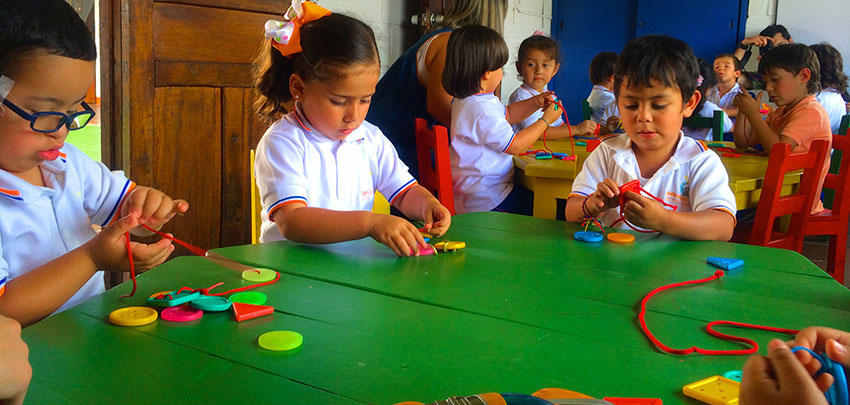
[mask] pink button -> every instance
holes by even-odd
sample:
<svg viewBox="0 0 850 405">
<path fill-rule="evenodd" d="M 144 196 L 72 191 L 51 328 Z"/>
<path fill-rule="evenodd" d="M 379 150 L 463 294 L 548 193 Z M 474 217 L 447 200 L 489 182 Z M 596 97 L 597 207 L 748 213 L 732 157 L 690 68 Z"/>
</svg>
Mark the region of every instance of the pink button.
<svg viewBox="0 0 850 405">
<path fill-rule="evenodd" d="M 174 322 L 186 322 L 196 320 L 201 318 L 203 314 L 202 310 L 182 305 L 164 308 L 160 315 L 163 320 Z"/>
</svg>

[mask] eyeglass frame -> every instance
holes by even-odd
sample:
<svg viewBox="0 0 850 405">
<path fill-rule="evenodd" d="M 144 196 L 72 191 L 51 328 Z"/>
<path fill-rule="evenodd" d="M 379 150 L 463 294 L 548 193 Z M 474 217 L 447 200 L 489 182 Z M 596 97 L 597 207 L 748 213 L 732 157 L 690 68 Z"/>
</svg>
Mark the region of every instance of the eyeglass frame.
<svg viewBox="0 0 850 405">
<path fill-rule="evenodd" d="M 41 133 L 52 133 L 59 130 L 65 125 L 69 131 L 77 130 L 85 127 L 94 117 L 97 113 L 84 101 L 80 104 L 85 110 L 74 113 L 69 115 L 59 112 L 52 111 L 38 112 L 34 114 L 30 114 L 4 97 L 2 104 L 8 107 L 19 116 L 30 122 L 30 127 L 33 131 Z M 58 126 L 52 130 L 40 130 L 35 128 L 35 123 L 38 118 L 43 116 L 61 116 Z M 71 124 L 73 123 L 75 118 L 86 114 L 91 114 L 86 122 L 76 128 L 71 128 Z"/>
</svg>

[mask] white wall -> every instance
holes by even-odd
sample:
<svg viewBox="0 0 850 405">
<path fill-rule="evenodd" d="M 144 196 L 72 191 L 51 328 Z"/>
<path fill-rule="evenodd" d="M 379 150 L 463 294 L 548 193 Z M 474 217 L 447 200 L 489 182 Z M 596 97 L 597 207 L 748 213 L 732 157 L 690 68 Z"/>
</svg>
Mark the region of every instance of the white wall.
<svg viewBox="0 0 850 405">
<path fill-rule="evenodd" d="M 850 75 L 850 0 L 817 0 L 813 1 L 799 0 L 778 0 L 776 18 L 777 23 L 784 25 L 788 30 L 795 42 L 799 42 L 809 45 L 821 42 L 828 42 L 840 51 L 844 59 L 844 71 Z"/>
<path fill-rule="evenodd" d="M 504 36 L 510 52 L 509 63 L 505 66 L 501 94 L 503 102 L 507 103 L 510 95 L 521 83 L 515 65 L 519 45 L 524 39 L 532 35 L 534 31 L 539 30 L 549 35 L 550 31 L 552 15 L 552 0 L 509 0 L 509 7 L 504 28 Z"/>
</svg>

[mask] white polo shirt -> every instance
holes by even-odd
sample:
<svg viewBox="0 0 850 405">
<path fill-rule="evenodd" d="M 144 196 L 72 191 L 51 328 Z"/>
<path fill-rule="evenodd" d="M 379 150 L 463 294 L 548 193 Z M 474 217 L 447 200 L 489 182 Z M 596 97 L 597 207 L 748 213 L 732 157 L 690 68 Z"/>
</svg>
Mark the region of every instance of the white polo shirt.
<svg viewBox="0 0 850 405">
<path fill-rule="evenodd" d="M 839 129 L 842 116 L 846 114 L 846 106 L 844 101 L 840 94 L 834 89 L 822 89 L 816 96 L 817 101 L 823 106 L 826 111 L 829 118 L 831 130 L 833 134 L 838 134 Z"/>
<path fill-rule="evenodd" d="M 313 207 L 343 211 L 372 210 L 375 191 L 381 192 L 391 204 L 406 190 L 416 184 L 406 165 L 399 159 L 395 148 L 377 127 L 365 121 L 342 141 L 332 140 L 318 131 L 296 110 L 286 115 L 269 127 L 259 143 L 254 168 L 263 209 L 260 242 L 267 242 L 285 239 L 269 217 L 275 210 L 288 203 L 299 201 Z"/>
<path fill-rule="evenodd" d="M 706 93 L 706 100 L 709 101 L 723 109 L 727 109 L 734 106 L 733 99 L 739 93 L 743 91 L 740 87 L 738 83 L 735 83 L 733 87 L 725 94 L 721 97 L 718 85 L 716 84 L 708 89 Z"/>
<path fill-rule="evenodd" d="M 525 100 L 540 94 L 540 93 L 528 86 L 523 84 L 515 90 L 509 98 L 509 103 L 512 104 L 519 101 Z M 531 125 L 542 117 L 543 117 L 543 111 L 541 109 L 536 111 L 520 122 L 513 125 L 512 127 L 514 132 L 518 132 L 523 129 Z M 563 119 L 559 116 L 550 126 L 559 126 L 564 123 Z M 543 91 L 547 91 L 546 86 Z"/>
<path fill-rule="evenodd" d="M 110 171 L 101 163 L 94 161 L 71 144 L 65 143 L 58 158 L 53 161 L 45 161 L 40 166 L 47 187 L 35 186 L 5 171 L 0 170 L 0 261 L 0 280 L 6 272 L 11 280 L 63 255 L 87 242 L 95 236 L 92 224 L 105 226 L 119 215 L 118 208 L 123 198 L 135 185 L 120 171 Z M 98 271 L 56 312 L 62 311 L 105 291 L 103 271 Z"/>
<path fill-rule="evenodd" d="M 508 195 L 513 187 L 513 156 L 505 152 L 516 136 L 506 117 L 507 109 L 493 93 L 481 93 L 461 99 L 454 99 L 452 103 L 452 114 L 450 156 L 456 213 L 489 211 L 498 206 Z"/>
<path fill-rule="evenodd" d="M 715 209 L 729 213 L 734 219 L 736 211 L 735 197 L 728 185 L 728 175 L 717 154 L 709 149 L 704 143 L 684 136 L 680 132 L 679 141 L 673 156 L 649 179 L 641 178 L 636 158 L 632 148 L 630 138 L 625 134 L 606 138 L 588 157 L 573 184 L 571 195 L 587 196 L 596 191 L 598 183 L 609 177 L 621 185 L 638 178 L 644 189 L 669 204 L 678 206 L 676 212 L 695 212 L 710 209 Z M 611 226 L 619 217 L 619 208 L 608 209 L 600 218 L 604 226 Z M 621 220 L 616 226 L 620 228 L 628 228 Z"/>
<path fill-rule="evenodd" d="M 709 141 L 713 141 L 713 129 L 709 128 L 692 128 L 683 126 L 682 130 L 685 136 L 698 140 Z M 703 104 L 701 110 L 697 112 L 698 116 L 704 117 L 713 118 L 715 111 L 723 111 L 719 107 L 710 101 L 706 100 Z M 733 123 L 729 117 L 724 112 L 723 117 L 723 121 L 722 128 L 724 133 L 733 131 Z"/>
<path fill-rule="evenodd" d="M 592 111 L 591 119 L 595 122 L 604 125 L 609 117 L 613 115 L 619 116 L 619 113 L 616 104 L 616 99 L 614 93 L 603 86 L 599 85 L 594 85 L 587 99 Z"/>
</svg>

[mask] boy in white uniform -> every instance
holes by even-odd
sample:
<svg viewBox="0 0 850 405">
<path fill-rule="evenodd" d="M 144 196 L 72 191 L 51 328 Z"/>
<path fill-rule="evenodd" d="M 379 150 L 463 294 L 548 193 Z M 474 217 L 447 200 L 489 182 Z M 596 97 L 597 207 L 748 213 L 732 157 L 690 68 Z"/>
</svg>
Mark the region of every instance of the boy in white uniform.
<svg viewBox="0 0 850 405">
<path fill-rule="evenodd" d="M 529 126 L 514 134 L 511 125 L 525 118 L 532 112 L 543 107 L 546 101 L 546 93 L 510 105 L 507 109 L 493 93 L 502 78 L 502 68 L 508 59 L 508 49 L 500 34 L 483 26 L 471 25 L 454 30 L 447 45 L 446 66 L 442 79 L 445 90 L 455 98 L 452 103 L 451 147 L 450 156 L 456 212 L 461 213 L 493 210 L 527 215 L 531 214 L 532 196 L 529 190 L 513 183 L 513 154 L 524 152 L 545 132 L 561 112 L 556 110 L 553 102 L 544 108 L 543 116 Z"/>
<path fill-rule="evenodd" d="M 11 45 L 0 49 L 0 210 L 0 272 L 7 272 L 10 277 L 0 302 L 0 312 L 27 326 L 59 310 L 64 310 L 104 291 L 103 271 L 126 271 L 130 269 L 124 234 L 141 223 L 158 229 L 174 215 L 188 209 L 187 202 L 172 199 L 158 190 L 134 185 L 120 172 L 112 172 L 64 141 L 70 131 L 87 125 L 94 113 L 83 100 L 94 76 L 95 44 L 84 23 L 66 2 L 58 0 L 39 0 L 23 2 L 0 2 L 0 43 Z M 145 270 L 165 261 L 173 250 L 170 240 L 164 238 L 155 244 L 147 245 L 134 242 L 132 248 L 136 270 Z M 92 229 L 93 224 L 105 226 L 99 234 Z M 141 235 L 150 235 L 147 230 L 133 230 Z"/>
<path fill-rule="evenodd" d="M 594 57 L 591 62 L 589 68 L 589 76 L 593 87 L 587 99 L 592 111 L 591 119 L 601 125 L 607 125 L 609 117 L 619 117 L 619 112 L 617 109 L 615 96 L 613 91 L 614 71 L 617 61 L 617 55 L 612 52 L 601 52 Z"/>
<path fill-rule="evenodd" d="M 715 76 L 717 84 L 708 89 L 706 96 L 707 100 L 721 108 L 734 123 L 734 119 L 739 111 L 733 102 L 734 97 L 742 91 L 737 81 L 738 77 L 741 75 L 742 67 L 740 61 L 731 54 L 721 54 L 716 57 L 713 64 Z"/>
<path fill-rule="evenodd" d="M 626 134 L 607 139 L 591 153 L 573 184 L 572 194 L 568 197 L 565 215 L 568 221 L 577 222 L 602 215 L 602 224 L 609 227 L 620 219 L 620 185 L 637 179 L 643 189 L 678 209 L 670 211 L 652 198 L 629 191 L 625 194 L 626 203 L 622 213 L 625 220 L 637 227 L 691 240 L 730 240 L 735 223 L 735 199 L 728 185 L 728 177 L 718 156 L 700 142 L 683 136 L 680 130 L 683 117 L 691 115 L 701 96 L 695 90 L 699 69 L 692 51 L 684 42 L 667 36 L 649 35 L 631 41 L 620 56 L 615 77 L 615 90 L 623 124 Z"/>
</svg>

